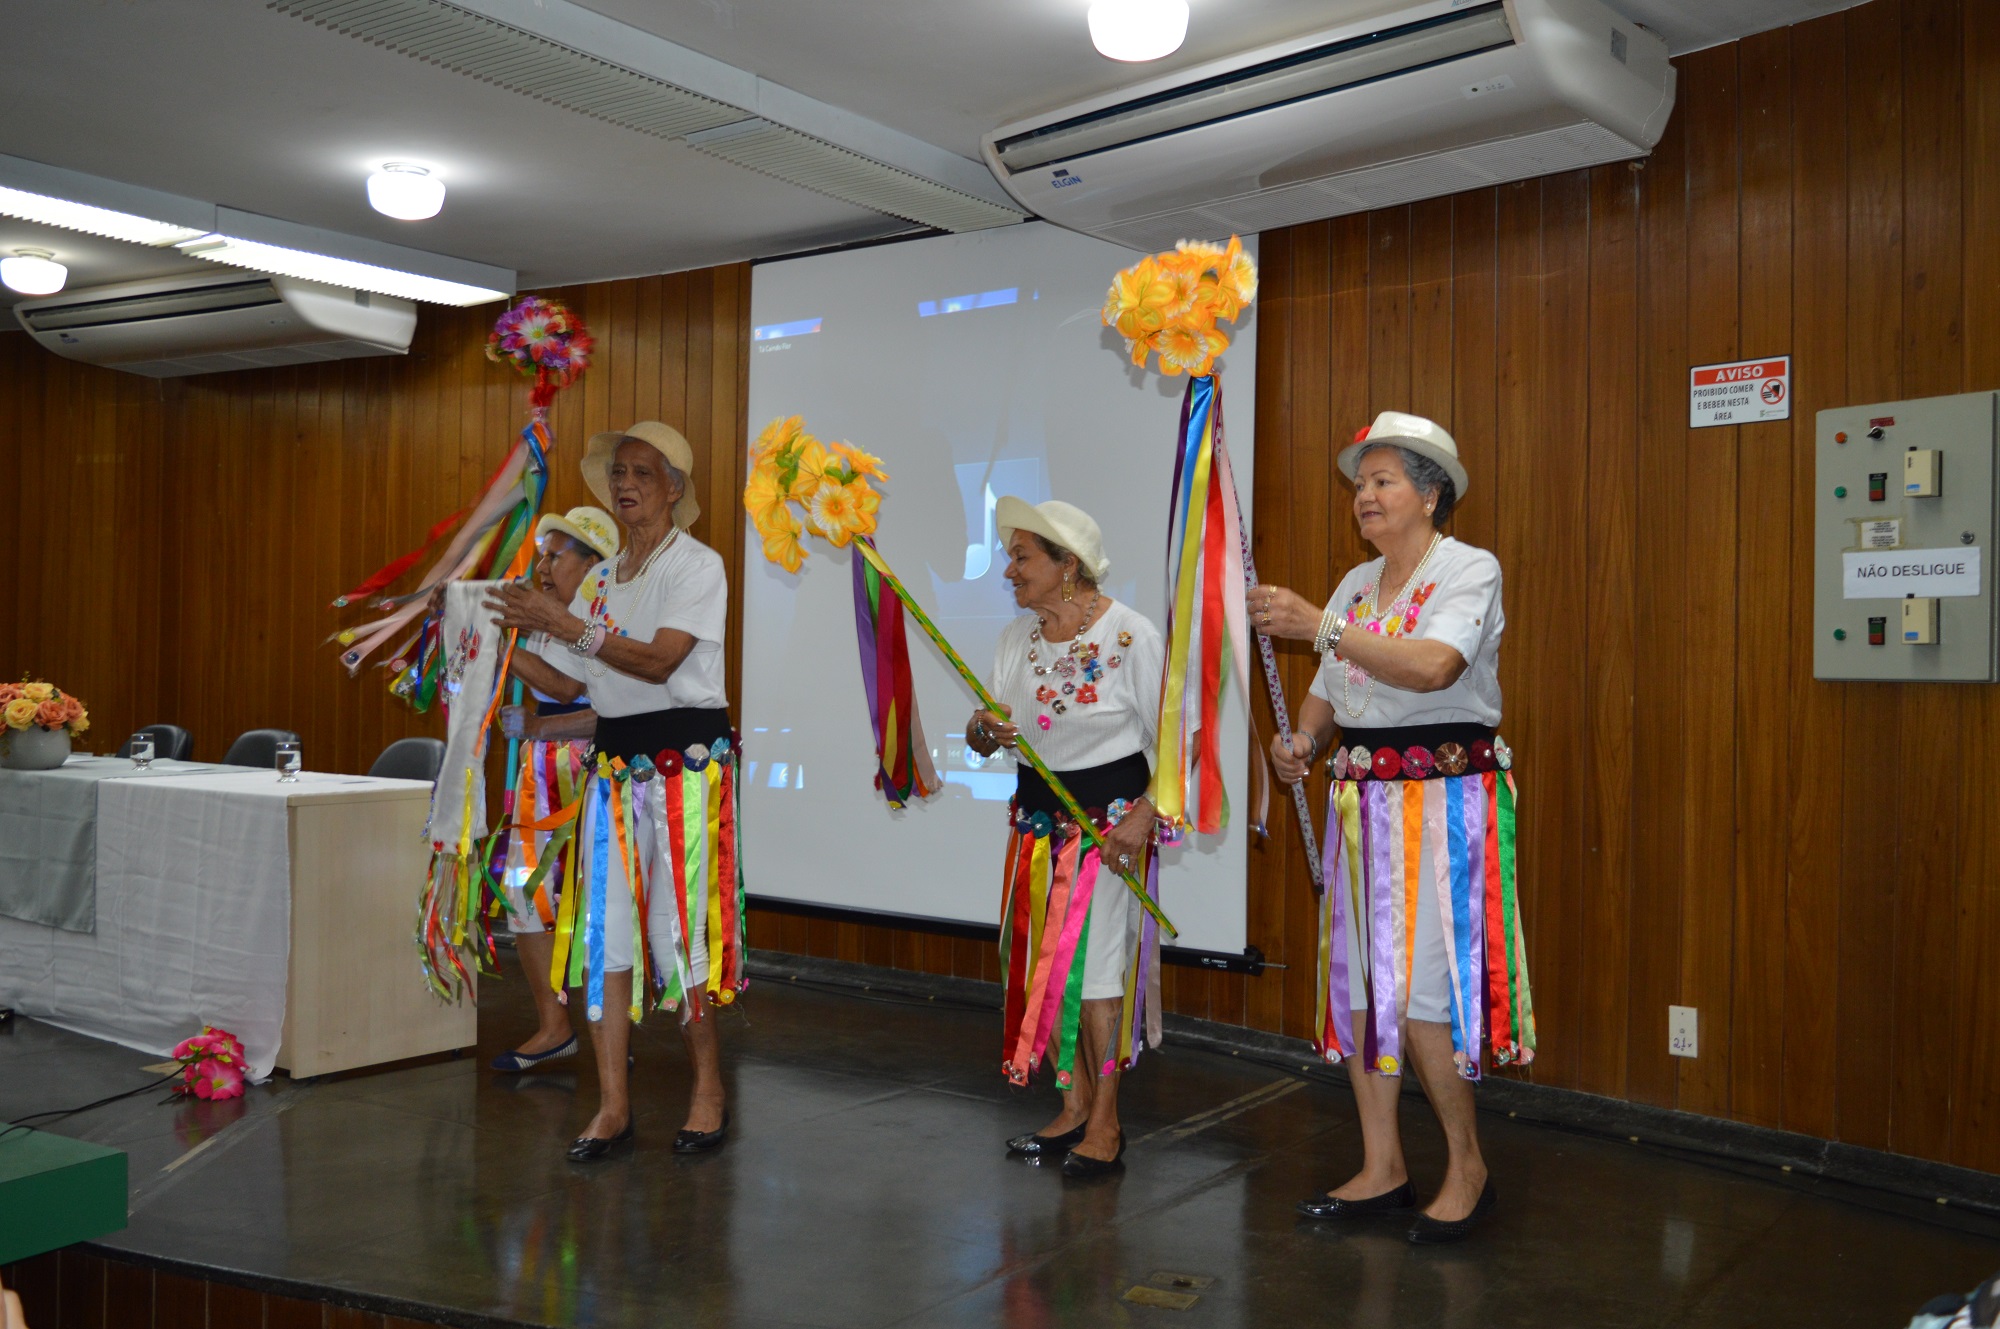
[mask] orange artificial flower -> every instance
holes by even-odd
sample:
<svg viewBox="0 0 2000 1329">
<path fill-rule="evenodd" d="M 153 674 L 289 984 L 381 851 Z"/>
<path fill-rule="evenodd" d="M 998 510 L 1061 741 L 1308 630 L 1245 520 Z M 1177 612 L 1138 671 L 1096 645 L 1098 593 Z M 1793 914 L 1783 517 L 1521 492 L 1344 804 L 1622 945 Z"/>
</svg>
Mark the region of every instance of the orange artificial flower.
<svg viewBox="0 0 2000 1329">
<path fill-rule="evenodd" d="M 1228 346 L 1228 338 L 1211 325 L 1205 329 L 1191 322 L 1174 325 L 1164 330 L 1158 340 L 1162 374 L 1174 376 L 1183 371 L 1198 377 L 1212 372 L 1214 358 Z"/>
<path fill-rule="evenodd" d="M 778 509 L 772 529 L 763 532 L 763 550 L 767 559 L 784 567 L 787 572 L 796 573 L 802 566 L 806 553 L 800 539 L 804 529 L 786 507 Z"/>
<path fill-rule="evenodd" d="M 889 477 L 880 459 L 845 442 L 833 442 L 826 445 L 833 455 L 845 463 L 847 468 L 858 476 L 869 477 L 879 481 L 886 481 Z"/>
<path fill-rule="evenodd" d="M 1148 258 L 1117 275 L 1104 307 L 1103 321 L 1115 327 L 1129 342 L 1140 342 L 1159 332 L 1165 325 L 1170 310 L 1179 294 L 1176 284 L 1154 259 Z"/>
<path fill-rule="evenodd" d="M 39 705 L 35 719 L 37 724 L 46 729 L 54 729 L 62 726 L 69 717 L 65 701 L 59 697 L 52 697 Z"/>
<path fill-rule="evenodd" d="M 775 512 L 783 507 L 786 497 L 775 467 L 767 457 L 759 459 L 746 484 L 744 500 L 746 510 L 760 533 L 766 531 Z"/>
</svg>

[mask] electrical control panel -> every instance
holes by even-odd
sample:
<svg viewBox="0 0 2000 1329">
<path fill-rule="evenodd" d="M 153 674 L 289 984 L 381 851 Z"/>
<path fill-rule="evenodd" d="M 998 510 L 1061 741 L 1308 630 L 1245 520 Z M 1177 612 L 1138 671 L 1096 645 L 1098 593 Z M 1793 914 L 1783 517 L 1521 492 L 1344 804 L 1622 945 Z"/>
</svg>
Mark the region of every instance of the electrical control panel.
<svg viewBox="0 0 2000 1329">
<path fill-rule="evenodd" d="M 1814 676 L 1819 679 L 1885 681 L 2000 681 L 2000 616 L 1994 612 L 1993 571 L 1982 565 L 1996 528 L 1996 430 L 2000 430 L 2000 393 L 1987 392 L 1826 410 L 1817 415 L 1815 513 Z"/>
</svg>

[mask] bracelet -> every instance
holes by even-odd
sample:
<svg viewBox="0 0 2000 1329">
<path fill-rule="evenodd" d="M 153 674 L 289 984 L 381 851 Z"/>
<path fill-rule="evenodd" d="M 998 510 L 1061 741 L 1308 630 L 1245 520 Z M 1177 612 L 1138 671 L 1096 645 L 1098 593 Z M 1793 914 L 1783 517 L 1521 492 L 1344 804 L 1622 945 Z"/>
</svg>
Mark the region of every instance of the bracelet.
<svg viewBox="0 0 2000 1329">
<path fill-rule="evenodd" d="M 1339 613 L 1336 602 L 1329 602 L 1324 611 L 1314 638 L 1314 649 L 1317 654 L 1324 655 L 1336 649 L 1346 621 Z"/>
<path fill-rule="evenodd" d="M 596 644 L 598 633 L 598 626 L 595 619 L 587 623 L 577 640 L 568 644 L 568 649 L 573 653 L 580 656 L 594 655 L 595 651 L 591 648 Z"/>
<path fill-rule="evenodd" d="M 1308 768 L 1317 760 L 1320 750 L 1319 742 L 1315 736 L 1309 732 L 1304 734 L 1308 739 L 1310 746 L 1310 750 L 1305 760 L 1305 764 Z"/>
<path fill-rule="evenodd" d="M 586 648 L 586 655 L 590 657 L 597 657 L 611 634 L 607 632 L 597 632 Z M 594 630 L 598 625 L 594 620 L 592 626 Z"/>
</svg>

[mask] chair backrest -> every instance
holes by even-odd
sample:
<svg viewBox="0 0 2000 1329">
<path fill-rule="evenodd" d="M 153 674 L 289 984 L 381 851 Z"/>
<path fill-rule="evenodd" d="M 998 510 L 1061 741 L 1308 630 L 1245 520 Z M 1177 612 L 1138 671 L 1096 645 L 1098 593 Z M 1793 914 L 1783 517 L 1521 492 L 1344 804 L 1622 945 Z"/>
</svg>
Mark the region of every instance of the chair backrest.
<svg viewBox="0 0 2000 1329">
<path fill-rule="evenodd" d="M 248 766 L 270 769 L 274 767 L 277 744 L 284 741 L 298 741 L 298 735 L 288 730 L 267 728 L 247 731 L 238 736 L 222 759 L 224 764 Z"/>
<path fill-rule="evenodd" d="M 138 732 L 145 733 L 152 737 L 155 747 L 155 757 L 159 759 L 187 761 L 192 759 L 193 740 L 190 731 L 177 725 L 167 724 L 153 724 L 141 727 Z M 128 739 L 117 751 L 115 755 L 121 757 L 130 757 L 131 740 Z"/>
<path fill-rule="evenodd" d="M 444 758 L 445 744 L 439 739 L 428 737 L 410 737 L 394 741 L 384 749 L 369 769 L 370 777 L 405 779 L 435 783 Z"/>
</svg>

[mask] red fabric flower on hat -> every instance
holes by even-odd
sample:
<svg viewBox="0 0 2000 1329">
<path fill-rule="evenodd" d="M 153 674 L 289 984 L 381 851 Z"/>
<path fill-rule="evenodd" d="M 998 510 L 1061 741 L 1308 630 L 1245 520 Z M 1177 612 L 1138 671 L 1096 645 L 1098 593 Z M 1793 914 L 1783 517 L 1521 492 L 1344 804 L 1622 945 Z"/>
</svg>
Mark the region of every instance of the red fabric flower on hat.
<svg viewBox="0 0 2000 1329">
<path fill-rule="evenodd" d="M 1403 771 L 1403 762 L 1401 757 L 1393 748 L 1385 747 L 1374 752 L 1372 763 L 1372 769 L 1376 778 L 1384 780 L 1396 779 Z"/>
</svg>

